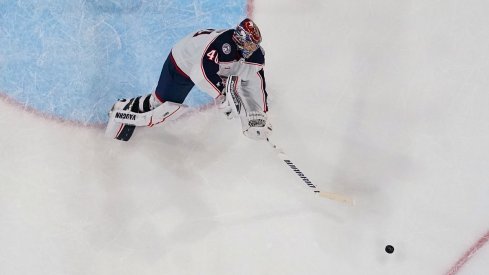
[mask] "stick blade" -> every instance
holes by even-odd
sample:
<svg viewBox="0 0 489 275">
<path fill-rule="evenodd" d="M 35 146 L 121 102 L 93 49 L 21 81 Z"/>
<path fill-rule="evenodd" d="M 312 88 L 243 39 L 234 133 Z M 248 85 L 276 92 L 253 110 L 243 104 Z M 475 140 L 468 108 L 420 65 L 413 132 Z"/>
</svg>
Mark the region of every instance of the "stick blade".
<svg viewBox="0 0 489 275">
<path fill-rule="evenodd" d="M 350 197 L 331 192 L 320 191 L 319 194 L 319 196 L 325 198 L 342 203 L 350 205 L 355 205 L 355 201 Z"/>
</svg>

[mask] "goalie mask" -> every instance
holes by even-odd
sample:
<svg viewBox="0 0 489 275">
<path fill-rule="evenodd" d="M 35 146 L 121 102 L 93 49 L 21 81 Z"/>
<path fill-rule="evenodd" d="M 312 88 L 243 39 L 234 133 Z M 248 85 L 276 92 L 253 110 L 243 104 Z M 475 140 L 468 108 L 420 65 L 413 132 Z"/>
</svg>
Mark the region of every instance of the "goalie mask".
<svg viewBox="0 0 489 275">
<path fill-rule="evenodd" d="M 242 55 L 245 59 L 250 57 L 253 53 L 255 51 L 260 47 L 259 44 L 261 43 L 262 39 L 258 26 L 250 19 L 246 18 L 237 26 L 233 35 L 233 39 L 237 45 L 238 48 Z"/>
</svg>

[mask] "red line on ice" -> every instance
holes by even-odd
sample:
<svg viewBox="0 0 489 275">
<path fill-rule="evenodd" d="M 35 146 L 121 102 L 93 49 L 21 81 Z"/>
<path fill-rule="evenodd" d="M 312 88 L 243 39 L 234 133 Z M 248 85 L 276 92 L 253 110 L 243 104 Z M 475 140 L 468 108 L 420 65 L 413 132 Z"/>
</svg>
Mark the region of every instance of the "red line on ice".
<svg viewBox="0 0 489 275">
<path fill-rule="evenodd" d="M 47 114 L 34 108 L 27 105 L 21 103 L 8 95 L 4 93 L 0 92 L 0 99 L 7 103 L 17 107 L 23 110 L 36 116 L 41 118 L 59 123 L 78 127 L 97 128 L 105 128 L 105 124 L 99 123 L 86 124 L 61 118 L 54 115 Z"/>
<path fill-rule="evenodd" d="M 248 18 L 252 18 L 253 17 L 254 9 L 254 0 L 248 0 L 247 5 L 247 16 Z"/>
<path fill-rule="evenodd" d="M 44 119 L 58 123 L 70 126 L 88 128 L 105 129 L 107 123 L 91 123 L 87 124 L 66 119 L 53 115 L 44 113 L 34 108 L 21 103 L 13 98 L 4 93 L 0 92 L 0 100 L 6 103 L 16 107 L 24 111 L 32 114 L 40 118 Z M 175 121 L 185 118 L 202 111 L 206 111 L 216 106 L 214 102 L 212 102 L 205 105 L 200 106 L 174 120 Z"/>
<path fill-rule="evenodd" d="M 97 128 L 101 129 L 105 128 L 105 123 L 89 124 L 84 124 L 84 123 L 67 120 L 56 116 L 47 114 L 40 111 L 36 109 L 21 103 L 9 96 L 5 93 L 0 92 L 0 100 L 3 100 L 5 102 L 18 107 L 24 111 L 31 113 L 39 117 L 59 123 L 71 125 L 71 126 L 93 128 Z M 254 13 L 254 0 L 247 0 L 246 10 L 247 14 L 247 17 L 252 18 Z M 210 109 L 215 105 L 212 103 L 196 108 L 196 111 L 204 111 Z M 180 118 L 187 117 L 185 115 Z M 189 113 L 195 113 L 194 111 Z"/>
<path fill-rule="evenodd" d="M 458 273 L 460 269 L 464 266 L 471 257 L 475 255 L 476 252 L 486 244 L 489 240 L 489 230 L 485 235 L 480 238 L 471 248 L 467 250 L 463 256 L 456 262 L 446 274 L 447 275 L 454 275 Z"/>
</svg>

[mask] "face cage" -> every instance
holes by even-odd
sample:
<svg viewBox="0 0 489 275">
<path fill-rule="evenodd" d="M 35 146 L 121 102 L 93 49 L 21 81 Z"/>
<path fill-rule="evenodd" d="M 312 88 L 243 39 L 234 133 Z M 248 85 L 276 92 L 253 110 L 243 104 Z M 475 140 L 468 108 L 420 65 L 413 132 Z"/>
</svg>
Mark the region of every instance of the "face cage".
<svg viewBox="0 0 489 275">
<path fill-rule="evenodd" d="M 238 44 L 238 48 L 239 48 L 243 56 L 243 57 L 248 58 L 259 48 L 259 45 L 253 42 L 249 41 L 245 41 L 241 40 L 240 42 L 242 43 Z"/>
</svg>

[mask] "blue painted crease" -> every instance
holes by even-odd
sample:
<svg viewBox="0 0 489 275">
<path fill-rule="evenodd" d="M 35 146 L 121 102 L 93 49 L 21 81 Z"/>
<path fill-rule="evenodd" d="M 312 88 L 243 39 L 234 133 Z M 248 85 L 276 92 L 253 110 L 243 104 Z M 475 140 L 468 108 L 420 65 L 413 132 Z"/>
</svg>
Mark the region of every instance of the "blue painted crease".
<svg viewBox="0 0 489 275">
<path fill-rule="evenodd" d="M 203 28 L 223 28 L 232 27 L 245 16 L 246 0 L 208 1 L 203 0 L 183 1 L 103 0 L 79 0 L 65 1 L 57 0 L 31 1 L 0 0 L 0 90 L 21 103 L 45 113 L 86 124 L 101 123 L 107 121 L 107 111 L 117 98 L 132 97 L 149 93 L 155 88 L 162 65 L 173 44 L 188 33 Z M 210 102 L 211 98 L 195 88 L 184 103 L 193 106 L 199 106 Z"/>
</svg>

